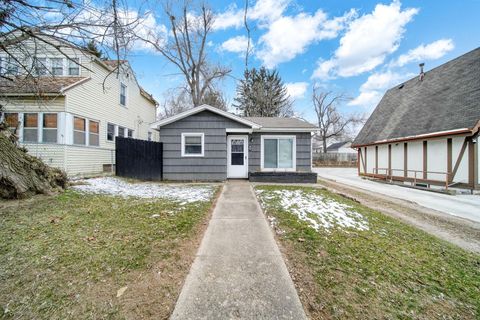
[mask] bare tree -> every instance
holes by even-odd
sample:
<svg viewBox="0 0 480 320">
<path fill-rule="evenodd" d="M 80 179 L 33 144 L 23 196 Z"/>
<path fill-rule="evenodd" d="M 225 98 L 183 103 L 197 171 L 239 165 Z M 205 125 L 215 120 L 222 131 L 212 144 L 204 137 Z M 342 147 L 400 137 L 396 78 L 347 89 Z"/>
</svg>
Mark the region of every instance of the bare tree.
<svg viewBox="0 0 480 320">
<path fill-rule="evenodd" d="M 173 89 L 167 91 L 165 95 L 165 101 L 160 105 L 159 110 L 158 117 L 161 119 L 167 118 L 188 110 L 192 108 L 192 103 L 190 97 L 186 91 L 181 88 Z"/>
<path fill-rule="evenodd" d="M 4 57 L 4 70 L 0 74 L 0 79 L 13 81 L 15 76 L 19 75 L 35 81 L 35 70 L 38 66 L 35 56 L 47 47 L 49 51 L 62 55 L 71 62 L 78 63 L 68 53 L 69 49 L 78 49 L 87 51 L 89 42 L 94 41 L 103 52 L 112 54 L 113 59 L 121 60 L 125 58 L 128 50 L 138 40 L 137 31 L 144 21 L 145 16 L 124 7 L 125 3 L 114 0 L 109 0 L 103 4 L 80 0 L 47 0 L 40 2 L 34 2 L 19 0 L 2 1 L 3 6 L 0 10 L 0 49 Z"/>
<path fill-rule="evenodd" d="M 173 116 L 180 113 L 188 110 L 194 107 L 190 96 L 187 91 L 182 88 L 175 88 L 167 91 L 163 104 L 159 108 L 158 117 L 162 119 Z M 201 104 L 207 104 L 214 107 L 222 110 L 227 111 L 227 107 L 228 103 L 227 99 L 221 90 L 215 88 L 211 90 L 210 89 L 205 93 L 202 99 Z"/>
<path fill-rule="evenodd" d="M 143 39 L 150 43 L 169 61 L 175 65 L 184 77 L 186 85 L 186 89 L 190 96 L 194 106 L 200 105 L 204 96 L 209 90 L 213 90 L 216 81 L 222 79 L 232 71 L 219 65 L 213 65 L 208 61 L 206 49 L 207 43 L 207 39 L 211 32 L 214 20 L 213 12 L 203 4 L 199 7 L 198 14 L 196 16 L 193 6 L 190 2 L 185 1 L 182 6 L 173 6 L 169 4 L 165 5 L 165 11 L 170 23 L 170 30 L 171 37 L 166 38 L 157 36 L 155 41 L 148 39 Z M 150 34 L 150 38 L 156 37 L 156 34 Z M 178 11 L 174 11 L 174 7 L 180 7 Z"/>
<path fill-rule="evenodd" d="M 328 139 L 346 137 L 348 130 L 351 126 L 364 122 L 365 118 L 356 114 L 346 115 L 341 114 L 337 109 L 339 104 L 349 99 L 344 94 L 336 94 L 330 91 L 322 91 L 320 87 L 314 85 L 313 87 L 312 98 L 313 106 L 316 112 L 319 130 L 317 135 L 323 143 L 323 152 L 327 153 L 327 143 Z"/>
<path fill-rule="evenodd" d="M 0 50 L 2 54 L 0 69 L 0 90 L 6 93 L 17 86 L 25 86 L 38 100 L 40 107 L 43 99 L 38 80 L 41 78 L 39 70 L 43 68 L 43 79 L 47 76 L 55 77 L 37 55 L 53 54 L 62 56 L 71 62 L 88 69 L 88 65 L 83 65 L 70 54 L 72 49 L 83 50 L 90 39 L 104 47 L 106 52 L 113 54 L 117 60 L 121 60 L 136 40 L 136 29 L 142 22 L 141 15 L 133 15 L 124 8 L 115 0 L 108 0 L 103 7 L 97 2 L 78 0 L 46 0 L 40 1 L 0 0 Z M 9 124 L 0 122 L 0 197 L 18 198 L 37 193 L 48 193 L 56 189 L 65 187 L 66 175 L 58 169 L 50 168 L 39 159 L 27 154 L 26 149 L 20 147 L 16 135 L 9 130 Z M 4 105 L 8 100 L 8 95 L 0 94 L 0 116 Z M 110 75 L 121 68 L 121 64 L 117 63 Z"/>
</svg>

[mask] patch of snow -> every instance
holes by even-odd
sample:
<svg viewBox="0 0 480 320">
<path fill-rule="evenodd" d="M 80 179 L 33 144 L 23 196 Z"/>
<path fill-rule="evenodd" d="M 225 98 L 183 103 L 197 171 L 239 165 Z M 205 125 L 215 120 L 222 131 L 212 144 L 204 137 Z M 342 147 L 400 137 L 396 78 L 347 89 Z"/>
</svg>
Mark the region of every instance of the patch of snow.
<svg viewBox="0 0 480 320">
<path fill-rule="evenodd" d="M 257 193 L 261 200 L 262 206 L 268 206 L 270 200 L 278 200 L 281 207 L 286 210 L 295 215 L 301 220 L 306 222 L 314 229 L 318 231 L 321 227 L 327 230 L 337 227 L 354 229 L 359 230 L 369 230 L 368 221 L 359 213 L 353 210 L 351 206 L 337 202 L 335 200 L 326 198 L 318 194 L 311 192 L 306 192 L 302 190 L 276 190 L 268 192 L 263 192 L 260 189 Z M 272 225 L 272 220 L 269 219 Z"/>
<path fill-rule="evenodd" d="M 181 202 L 180 205 L 200 201 L 207 201 L 213 196 L 214 190 L 213 186 L 205 185 L 170 185 L 158 183 L 132 183 L 113 177 L 100 177 L 81 181 L 85 184 L 72 186 L 72 188 L 79 191 L 87 193 L 113 195 L 123 197 L 135 197 L 147 199 L 152 198 L 163 198 Z"/>
</svg>

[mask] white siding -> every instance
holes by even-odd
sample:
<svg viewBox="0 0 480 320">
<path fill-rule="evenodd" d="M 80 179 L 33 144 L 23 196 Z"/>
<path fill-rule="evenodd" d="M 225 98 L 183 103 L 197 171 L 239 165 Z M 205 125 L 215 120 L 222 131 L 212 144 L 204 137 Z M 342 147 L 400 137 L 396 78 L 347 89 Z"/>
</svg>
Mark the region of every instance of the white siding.
<svg viewBox="0 0 480 320">
<path fill-rule="evenodd" d="M 112 149 L 114 146 L 114 141 L 107 141 L 106 137 L 107 131 L 107 123 L 111 123 L 129 129 L 134 130 L 134 138 L 147 140 L 150 123 L 154 122 L 156 118 L 156 109 L 154 105 L 140 94 L 140 90 L 131 72 L 128 78 L 122 75 L 112 74 L 106 79 L 104 78 L 109 74 L 107 70 L 95 63 L 91 68 L 96 72 L 92 75 L 92 79 L 67 91 L 67 97 L 66 110 L 72 114 L 81 116 L 100 121 L 100 147 Z M 120 104 L 120 84 L 121 82 L 127 85 L 127 103 L 125 107 Z M 158 141 L 158 135 L 156 131 L 153 131 L 153 140 Z M 105 92 L 103 89 L 103 83 L 105 80 Z"/>
<path fill-rule="evenodd" d="M 378 148 L 378 168 L 383 169 L 389 168 L 388 167 L 388 145 L 384 144 L 385 145 L 379 145 Z M 380 174 L 384 174 L 387 172 L 384 170 L 379 170 L 378 173 Z M 375 161 L 375 159 L 372 160 Z"/>
<path fill-rule="evenodd" d="M 427 143 L 427 171 L 446 172 L 447 170 L 447 139 L 443 139 L 429 140 Z M 433 180 L 445 181 L 446 175 L 444 174 L 428 173 L 427 178 Z"/>
<path fill-rule="evenodd" d="M 23 144 L 27 149 L 29 154 L 37 157 L 43 160 L 45 164 L 54 167 L 59 168 L 63 170 L 65 169 L 64 157 L 65 153 L 65 146 L 57 144 L 45 144 L 40 143 L 36 144 Z"/>
<path fill-rule="evenodd" d="M 59 96 L 55 97 L 35 98 L 32 97 L 14 98 L 9 98 L 4 101 L 0 101 L 4 106 L 6 112 L 12 111 L 19 112 L 59 112 L 64 111 L 64 101 L 65 101 L 63 96 Z"/>
<path fill-rule="evenodd" d="M 468 145 L 465 150 L 464 155 L 461 161 L 455 176 L 454 178 L 454 182 L 468 183 Z M 462 147 L 465 137 L 453 137 L 452 140 L 452 170 L 453 170 L 458 157 Z"/>
<path fill-rule="evenodd" d="M 475 146 L 477 151 L 476 161 L 477 171 L 476 169 L 477 175 L 477 182 L 480 186 L 480 149 L 479 145 L 480 141 L 480 137 L 477 137 Z"/>
<path fill-rule="evenodd" d="M 69 176 L 82 175 L 93 175 L 102 173 L 104 164 L 115 164 L 115 151 L 110 149 L 78 146 L 66 146 L 65 156 L 66 165 L 65 170 Z"/>
<path fill-rule="evenodd" d="M 423 141 L 409 141 L 407 145 L 408 150 L 407 157 L 407 164 L 408 170 L 416 170 L 423 171 Z M 416 175 L 412 172 L 408 172 L 408 177 L 413 177 Z M 422 173 L 417 173 L 417 178 L 423 178 Z"/>
<path fill-rule="evenodd" d="M 23 112 L 34 112 L 39 113 L 39 125 L 42 118 L 42 112 L 58 112 L 58 131 L 57 144 L 31 143 L 25 145 L 31 154 L 38 156 L 44 160 L 47 164 L 64 169 L 70 175 L 89 175 L 102 173 L 104 164 L 113 164 L 115 143 L 106 139 L 107 129 L 107 122 L 133 131 L 133 138 L 148 140 L 148 131 L 152 132 L 152 140 L 158 141 L 158 132 L 149 129 L 149 125 L 156 120 L 156 108 L 154 103 L 141 95 L 140 88 L 130 67 L 121 68 L 120 74 L 110 73 L 110 69 L 92 57 L 79 50 L 67 48 L 61 48 L 70 58 L 78 58 L 83 66 L 80 70 L 80 76 L 90 79 L 65 91 L 65 96 L 38 98 L 29 97 L 8 99 L 8 101 L 0 101 L 4 105 L 7 112 L 20 112 L 19 121 L 21 121 Z M 73 146 L 73 120 L 75 115 L 86 119 L 86 140 L 88 144 L 88 120 L 99 121 L 99 146 Z M 68 75 L 68 59 L 60 54 L 53 48 L 31 41 L 26 41 L 23 45 L 39 52 L 37 56 L 49 58 L 60 57 L 64 59 L 63 69 L 64 75 Z M 120 83 L 127 85 L 126 106 L 120 105 Z M 39 128 L 39 138 L 43 133 Z M 19 133 L 22 137 L 21 123 Z"/>
<path fill-rule="evenodd" d="M 367 166 L 366 164 L 367 169 L 367 173 L 371 173 L 370 174 L 374 173 L 375 161 L 375 146 L 368 146 L 367 149 Z"/>
<path fill-rule="evenodd" d="M 392 160 L 391 158 L 392 174 L 395 176 L 403 176 L 404 174 L 403 169 L 404 171 L 404 143 L 399 143 L 395 144 L 392 144 L 391 154 Z"/>
<path fill-rule="evenodd" d="M 365 152 L 363 147 L 358 148 L 359 152 L 360 150 L 360 155 L 359 153 L 357 162 L 358 160 L 359 169 L 361 174 L 365 174 L 367 172 L 365 172 L 363 164 L 365 160 Z"/>
</svg>

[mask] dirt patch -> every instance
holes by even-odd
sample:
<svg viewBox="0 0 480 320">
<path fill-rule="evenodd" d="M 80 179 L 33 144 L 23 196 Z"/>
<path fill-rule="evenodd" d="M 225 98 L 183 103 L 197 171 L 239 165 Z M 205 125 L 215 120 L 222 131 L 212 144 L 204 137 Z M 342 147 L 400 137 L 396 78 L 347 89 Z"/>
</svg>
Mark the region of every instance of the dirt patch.
<svg viewBox="0 0 480 320">
<path fill-rule="evenodd" d="M 347 198 L 352 199 L 366 206 L 383 213 L 401 220 L 440 238 L 459 246 L 467 250 L 480 253 L 480 223 L 453 216 L 434 210 L 420 206 L 417 204 L 409 201 L 393 198 L 365 190 L 349 186 L 333 181 L 320 179 L 319 183 L 328 189 Z"/>
</svg>

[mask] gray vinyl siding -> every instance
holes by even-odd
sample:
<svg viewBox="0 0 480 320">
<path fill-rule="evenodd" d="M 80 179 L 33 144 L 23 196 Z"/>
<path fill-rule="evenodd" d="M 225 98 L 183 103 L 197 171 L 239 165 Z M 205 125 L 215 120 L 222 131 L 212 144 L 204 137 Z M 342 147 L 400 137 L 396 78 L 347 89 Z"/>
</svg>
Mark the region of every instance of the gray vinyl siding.
<svg viewBox="0 0 480 320">
<path fill-rule="evenodd" d="M 311 132 L 299 133 L 284 133 L 272 132 L 270 133 L 266 132 L 258 133 L 258 132 L 250 135 L 249 150 L 249 172 L 254 172 L 261 171 L 261 155 L 260 151 L 261 145 L 261 135 L 296 135 L 296 171 L 303 172 L 311 172 Z"/>
<path fill-rule="evenodd" d="M 163 156 L 164 166 L 164 179 L 169 180 L 226 180 L 227 174 L 227 155 L 226 128 L 248 128 L 245 125 L 208 111 L 203 111 L 198 113 L 161 127 L 160 132 L 160 142 L 163 142 L 164 152 Z M 181 157 L 181 136 L 182 132 L 200 132 L 204 133 L 204 157 Z"/>
</svg>

